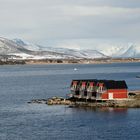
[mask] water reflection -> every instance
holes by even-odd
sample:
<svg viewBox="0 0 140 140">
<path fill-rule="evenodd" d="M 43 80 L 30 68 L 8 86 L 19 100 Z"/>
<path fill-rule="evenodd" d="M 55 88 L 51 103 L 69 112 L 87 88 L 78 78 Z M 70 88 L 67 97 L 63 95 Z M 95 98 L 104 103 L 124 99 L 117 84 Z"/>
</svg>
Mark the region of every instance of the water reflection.
<svg viewBox="0 0 140 140">
<path fill-rule="evenodd" d="M 120 108 L 106 107 L 99 107 L 101 108 L 95 107 L 70 107 L 68 107 L 73 109 L 71 110 L 74 110 L 78 112 L 79 111 L 92 112 L 109 112 L 122 113 L 127 113 L 128 109 L 129 108 Z"/>
</svg>

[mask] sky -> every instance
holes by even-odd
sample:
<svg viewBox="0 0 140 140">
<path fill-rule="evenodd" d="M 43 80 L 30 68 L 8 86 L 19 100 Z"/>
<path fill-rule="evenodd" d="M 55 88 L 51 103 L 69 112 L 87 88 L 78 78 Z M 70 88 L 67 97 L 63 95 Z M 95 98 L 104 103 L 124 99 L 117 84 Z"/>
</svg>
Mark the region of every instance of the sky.
<svg viewBox="0 0 140 140">
<path fill-rule="evenodd" d="M 108 44 L 121 44 L 140 43 L 140 0 L 0 0 L 0 36 L 12 39 L 15 38 L 20 38 L 37 44 L 46 45 L 56 40 L 61 44 L 62 40 L 66 40 L 63 42 L 69 42 L 62 45 L 65 47 L 79 47 L 79 44 L 85 44 L 81 47 L 88 47 L 92 48 L 94 46 L 103 45 L 107 48 Z M 87 41 L 88 45 L 86 45 Z"/>
</svg>

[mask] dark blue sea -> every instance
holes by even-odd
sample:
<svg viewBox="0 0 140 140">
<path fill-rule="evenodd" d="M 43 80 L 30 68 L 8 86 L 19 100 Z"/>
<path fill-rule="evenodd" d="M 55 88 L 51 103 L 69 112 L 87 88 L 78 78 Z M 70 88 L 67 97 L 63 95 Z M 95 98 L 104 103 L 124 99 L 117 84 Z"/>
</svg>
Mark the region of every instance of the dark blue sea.
<svg viewBox="0 0 140 140">
<path fill-rule="evenodd" d="M 27 102 L 33 99 L 37 99 L 48 98 L 54 96 L 60 96 L 65 97 L 69 92 L 69 87 L 72 79 L 105 79 L 126 80 L 127 83 L 130 90 L 140 89 L 140 79 L 135 77 L 140 74 L 140 63 L 116 63 L 114 64 L 80 64 L 66 65 L 62 64 L 58 65 L 24 65 L 4 66 L 0 66 L 0 140 L 136 140 L 140 139 L 140 109 L 127 109 L 121 108 L 117 109 L 109 108 L 94 109 L 86 108 L 70 108 L 66 106 L 49 106 L 41 104 L 28 104 Z"/>
</svg>

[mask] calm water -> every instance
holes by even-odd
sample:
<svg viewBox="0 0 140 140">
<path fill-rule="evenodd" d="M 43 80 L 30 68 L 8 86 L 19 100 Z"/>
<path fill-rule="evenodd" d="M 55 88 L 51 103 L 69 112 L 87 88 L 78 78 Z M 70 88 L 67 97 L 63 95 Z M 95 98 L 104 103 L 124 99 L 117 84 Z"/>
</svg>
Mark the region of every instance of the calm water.
<svg viewBox="0 0 140 140">
<path fill-rule="evenodd" d="M 59 140 L 117 140 L 138 140 L 140 137 L 140 109 L 114 109 L 110 108 L 94 109 L 96 110 L 91 109 L 69 108 L 65 106 L 52 106 L 33 104 L 28 104 L 26 103 L 32 99 L 39 98 L 46 98 L 51 97 L 56 95 L 65 97 L 66 94 L 69 93 L 69 86 L 72 79 L 88 79 L 86 78 L 111 79 L 120 80 L 125 79 L 130 89 L 140 89 L 140 79 L 135 79 L 136 75 L 140 75 L 140 63 L 136 63 L 130 64 L 124 63 L 126 64 L 112 64 L 90 65 L 44 65 L 0 66 L 0 140 L 54 140 L 52 139 Z M 75 72 L 74 68 L 78 69 Z"/>
</svg>

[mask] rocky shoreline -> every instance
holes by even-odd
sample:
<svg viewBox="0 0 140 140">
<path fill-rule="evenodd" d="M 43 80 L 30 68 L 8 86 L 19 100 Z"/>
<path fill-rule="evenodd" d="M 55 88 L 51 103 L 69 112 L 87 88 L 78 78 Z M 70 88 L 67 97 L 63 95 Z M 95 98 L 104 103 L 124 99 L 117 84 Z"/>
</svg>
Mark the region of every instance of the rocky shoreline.
<svg viewBox="0 0 140 140">
<path fill-rule="evenodd" d="M 34 103 L 41 104 L 54 105 L 72 105 L 74 102 L 69 99 L 65 99 L 61 97 L 51 97 L 53 98 L 45 99 L 34 99 L 27 103 Z"/>
<path fill-rule="evenodd" d="M 67 105 L 71 107 L 111 107 L 118 108 L 116 107 L 132 108 L 140 108 L 140 95 L 138 91 L 137 92 L 136 94 L 131 92 L 129 94 L 129 98 L 127 99 L 110 100 L 105 100 L 107 101 L 103 100 L 95 101 L 83 101 L 72 98 L 66 99 L 62 97 L 54 97 L 47 99 L 34 99 L 27 103 L 47 104 L 48 105 Z"/>
</svg>

